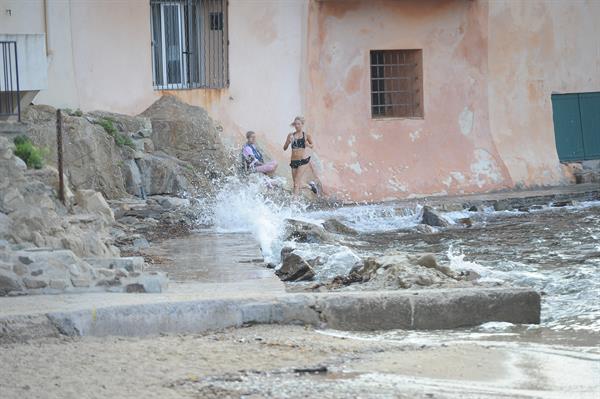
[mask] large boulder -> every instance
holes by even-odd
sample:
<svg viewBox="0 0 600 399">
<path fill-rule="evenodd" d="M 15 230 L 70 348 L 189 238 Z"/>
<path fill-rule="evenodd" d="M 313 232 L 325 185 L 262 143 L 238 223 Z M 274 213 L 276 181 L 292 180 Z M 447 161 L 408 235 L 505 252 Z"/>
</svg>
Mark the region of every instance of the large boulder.
<svg viewBox="0 0 600 399">
<path fill-rule="evenodd" d="M 166 95 L 162 97 L 140 115 L 149 118 L 152 123 L 152 139 L 155 148 L 179 159 L 191 163 L 199 173 L 195 177 L 195 183 L 200 189 L 212 189 L 211 180 L 233 173 L 236 157 L 226 150 L 214 122 L 210 117 L 205 109 L 183 103 L 173 96 Z"/>
<path fill-rule="evenodd" d="M 65 174 L 68 178 L 70 184 L 76 189 L 91 189 L 102 192 L 107 199 L 118 198 L 125 195 L 125 182 L 122 171 L 123 160 L 128 158 L 132 150 L 127 147 L 118 147 L 114 140 L 100 125 L 93 123 L 84 117 L 73 116 L 63 113 L 63 162 Z M 56 109 L 48 106 L 40 105 L 27 107 L 23 114 L 23 120 L 28 126 L 28 135 L 36 145 L 45 148 L 48 153 L 47 160 L 51 166 L 56 167 L 57 154 L 56 133 Z"/>
<path fill-rule="evenodd" d="M 141 182 L 146 195 L 159 195 L 163 194 L 170 195 L 179 195 L 189 190 L 189 183 L 186 174 L 186 163 L 182 162 L 176 158 L 162 152 L 158 151 L 151 154 L 145 154 L 139 159 L 135 161 L 139 167 Z"/>
</svg>

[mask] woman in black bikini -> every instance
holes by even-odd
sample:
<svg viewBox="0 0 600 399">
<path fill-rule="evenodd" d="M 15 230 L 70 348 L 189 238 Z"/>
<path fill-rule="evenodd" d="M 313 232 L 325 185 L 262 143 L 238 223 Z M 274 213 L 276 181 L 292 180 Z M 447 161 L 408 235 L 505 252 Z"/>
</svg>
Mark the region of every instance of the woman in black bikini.
<svg viewBox="0 0 600 399">
<path fill-rule="evenodd" d="M 298 195 L 300 191 L 302 177 L 310 161 L 310 156 L 305 157 L 306 153 L 306 147 L 313 149 L 313 143 L 311 135 L 307 134 L 302 130 L 305 121 L 303 117 L 297 116 L 291 124 L 296 130 L 292 133 L 288 134 L 286 141 L 283 148 L 285 152 L 291 144 L 291 158 L 290 167 L 292 168 L 293 188 L 293 194 Z"/>
</svg>

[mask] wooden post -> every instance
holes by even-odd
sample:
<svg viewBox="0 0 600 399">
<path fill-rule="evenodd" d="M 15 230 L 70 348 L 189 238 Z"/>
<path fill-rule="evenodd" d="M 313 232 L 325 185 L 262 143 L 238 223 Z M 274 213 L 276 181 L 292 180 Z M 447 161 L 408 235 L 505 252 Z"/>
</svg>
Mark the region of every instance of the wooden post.
<svg viewBox="0 0 600 399">
<path fill-rule="evenodd" d="M 63 156 L 62 133 L 62 116 L 61 111 L 59 108 L 56 115 L 57 119 L 56 125 L 57 127 L 57 151 L 58 161 L 59 187 L 58 192 L 59 196 L 59 200 L 65 205 L 64 181 L 63 176 Z"/>
</svg>

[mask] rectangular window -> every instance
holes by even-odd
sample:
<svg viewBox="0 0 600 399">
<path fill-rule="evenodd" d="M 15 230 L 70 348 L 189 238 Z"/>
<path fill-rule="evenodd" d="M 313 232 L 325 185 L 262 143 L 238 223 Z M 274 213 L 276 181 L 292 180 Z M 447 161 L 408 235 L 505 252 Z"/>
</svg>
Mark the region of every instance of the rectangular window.
<svg viewBox="0 0 600 399">
<path fill-rule="evenodd" d="M 227 4 L 225 0 L 150 0 L 151 10 L 153 85 L 156 90 L 167 90 L 201 88 L 223 88 L 229 85 L 228 70 Z"/>
<path fill-rule="evenodd" d="M 423 118 L 424 114 L 423 103 L 423 93 L 422 50 L 372 50 L 370 54 L 371 72 L 371 109 L 373 118 L 405 117 L 410 118 Z"/>
</svg>

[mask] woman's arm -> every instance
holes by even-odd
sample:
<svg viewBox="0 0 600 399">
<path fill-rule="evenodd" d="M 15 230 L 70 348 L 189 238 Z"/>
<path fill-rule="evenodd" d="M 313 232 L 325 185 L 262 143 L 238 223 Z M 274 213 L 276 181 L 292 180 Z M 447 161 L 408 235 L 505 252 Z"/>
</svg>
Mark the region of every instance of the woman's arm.
<svg viewBox="0 0 600 399">
<path fill-rule="evenodd" d="M 292 134 L 288 134 L 286 141 L 283 147 L 283 149 L 285 152 L 291 143 L 292 139 Z"/>
<path fill-rule="evenodd" d="M 310 134 L 307 134 L 306 137 L 306 142 L 308 147 L 312 149 L 313 147 L 314 149 L 314 143 Z"/>
</svg>

